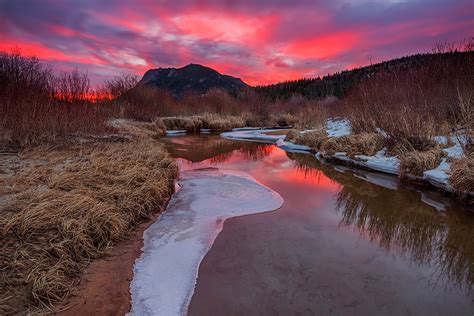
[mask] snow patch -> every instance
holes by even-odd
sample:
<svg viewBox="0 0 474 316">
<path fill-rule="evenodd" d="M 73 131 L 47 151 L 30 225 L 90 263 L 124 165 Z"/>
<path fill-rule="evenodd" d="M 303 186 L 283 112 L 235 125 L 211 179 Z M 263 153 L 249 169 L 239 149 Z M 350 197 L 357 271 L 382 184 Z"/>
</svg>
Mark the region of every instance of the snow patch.
<svg viewBox="0 0 474 316">
<path fill-rule="evenodd" d="M 356 155 L 355 158 L 357 159 L 353 159 L 347 156 L 346 152 L 337 152 L 332 156 L 326 156 L 326 158 L 331 158 L 342 161 L 350 163 L 357 166 L 361 166 L 367 168 L 377 171 L 395 175 L 398 175 L 399 167 L 400 162 L 398 158 L 393 156 L 385 156 L 385 149 L 378 152 L 374 156 Z"/>
<path fill-rule="evenodd" d="M 340 118 L 336 118 L 332 119 L 328 119 L 326 122 L 326 132 L 329 137 L 340 137 L 350 135 L 352 131 L 348 120 Z"/>
<path fill-rule="evenodd" d="M 248 175 L 235 172 L 207 168 L 207 169 L 184 171 L 182 175 L 182 189 L 174 195 L 167 209 L 154 224 L 147 229 L 144 234 L 144 244 L 141 255 L 136 261 L 134 267 L 134 275 L 131 285 L 132 306 L 130 315 L 175 315 L 186 314 L 196 283 L 200 263 L 222 229 L 225 220 L 232 217 L 264 212 L 278 209 L 284 201 L 278 193 L 262 185 Z"/>
<path fill-rule="evenodd" d="M 445 151 L 447 153 L 448 157 L 460 159 L 458 158 L 461 158 L 463 154 L 463 151 L 461 145 L 458 143 L 457 142 L 454 146 L 447 148 L 446 148 L 442 150 Z"/>
<path fill-rule="evenodd" d="M 440 165 L 437 168 L 425 171 L 423 174 L 423 178 L 427 180 L 432 184 L 435 186 L 443 188 L 447 186 L 448 185 L 450 169 L 451 165 L 451 163 L 447 162 L 446 158 L 442 158 Z"/>
<path fill-rule="evenodd" d="M 434 169 L 428 170 L 423 173 L 423 178 L 435 186 L 453 192 L 453 188 L 449 184 L 449 179 L 451 171 L 451 163 L 447 161 L 447 158 L 442 158 L 439 166 Z M 448 157 L 458 159 L 462 157 L 463 153 L 461 144 L 456 140 L 454 145 L 451 147 L 442 150 L 447 153 Z"/>
<path fill-rule="evenodd" d="M 400 162 L 398 158 L 394 156 L 386 156 L 386 149 L 379 150 L 374 156 L 356 155 L 355 158 L 363 161 L 365 166 L 373 170 L 391 174 L 398 175 L 399 173 L 399 168 Z"/>
</svg>

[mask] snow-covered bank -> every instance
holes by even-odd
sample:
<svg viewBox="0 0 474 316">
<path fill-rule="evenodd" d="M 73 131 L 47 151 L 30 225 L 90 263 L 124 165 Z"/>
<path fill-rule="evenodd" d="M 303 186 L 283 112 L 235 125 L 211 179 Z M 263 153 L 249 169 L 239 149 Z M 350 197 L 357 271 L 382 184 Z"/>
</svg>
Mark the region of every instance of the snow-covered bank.
<svg viewBox="0 0 474 316">
<path fill-rule="evenodd" d="M 400 160 L 395 156 L 389 156 L 385 147 L 372 156 L 356 155 L 353 157 L 349 157 L 346 152 L 337 152 L 332 155 L 322 152 L 315 153 L 317 158 L 337 161 L 354 166 L 389 174 L 399 176 L 400 172 Z M 450 192 L 456 191 L 449 184 L 449 180 L 451 164 L 448 158 L 458 158 L 462 157 L 462 147 L 459 138 L 443 136 L 438 136 L 434 139 L 441 145 L 445 145 L 449 143 L 454 143 L 452 147 L 444 149 L 448 157 L 443 159 L 437 168 L 425 171 L 421 177 L 412 177 L 419 181 L 424 181 L 434 186 Z M 252 129 L 254 130 L 235 130 L 221 134 L 222 137 L 229 139 L 252 141 L 276 144 L 277 146 L 286 151 L 291 152 L 312 153 L 312 149 L 308 146 L 296 144 L 290 141 L 286 141 L 284 135 L 268 135 L 264 133 L 275 131 L 273 130 Z M 351 135 L 352 131 L 348 120 L 341 118 L 336 118 L 326 120 L 325 131 L 329 138 L 336 138 Z M 378 132 L 384 137 L 389 137 L 382 129 Z M 315 130 L 300 131 L 301 135 Z"/>
<path fill-rule="evenodd" d="M 440 165 L 436 169 L 428 170 L 423 173 L 423 178 L 425 179 L 433 185 L 440 188 L 453 192 L 454 190 L 449 184 L 449 175 L 451 171 L 451 164 L 448 160 L 448 158 L 456 158 L 458 159 L 462 157 L 462 148 L 460 142 L 456 139 L 453 138 L 451 141 L 455 143 L 452 147 L 446 148 L 442 150 L 447 154 L 447 158 L 442 158 Z M 444 139 L 442 137 L 438 137 L 437 140 L 440 143 L 444 143 Z"/>
<path fill-rule="evenodd" d="M 328 119 L 326 122 L 326 132 L 329 137 L 340 137 L 350 135 L 352 132 L 350 125 L 348 120 L 341 118 L 336 118 L 334 119 Z"/>
<path fill-rule="evenodd" d="M 178 315 L 185 314 L 193 294 L 200 263 L 221 230 L 225 220 L 232 217 L 269 211 L 278 209 L 284 201 L 278 193 L 262 185 L 248 175 L 234 172 L 215 169 L 202 169 L 182 172 L 181 190 L 174 195 L 167 209 L 156 222 L 145 231 L 143 252 L 134 265 L 134 275 L 131 285 L 132 304 L 131 315 Z"/>
<path fill-rule="evenodd" d="M 348 163 L 358 166 L 377 171 L 394 175 L 399 175 L 399 166 L 400 162 L 397 157 L 390 156 L 386 156 L 386 150 L 384 149 L 375 154 L 374 156 L 356 155 L 354 159 L 347 156 L 345 152 L 339 152 L 332 155 L 322 155 L 323 158 L 337 160 Z"/>
</svg>

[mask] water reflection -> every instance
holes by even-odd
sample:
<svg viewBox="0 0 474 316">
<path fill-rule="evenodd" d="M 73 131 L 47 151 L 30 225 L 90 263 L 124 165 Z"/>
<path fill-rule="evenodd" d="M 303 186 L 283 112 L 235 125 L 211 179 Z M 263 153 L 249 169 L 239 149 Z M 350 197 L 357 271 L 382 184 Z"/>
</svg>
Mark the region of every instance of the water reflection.
<svg viewBox="0 0 474 316">
<path fill-rule="evenodd" d="M 321 163 L 311 155 L 292 153 L 287 153 L 272 145 L 268 145 L 227 140 L 214 135 L 201 136 L 170 137 L 165 139 L 168 148 L 174 157 L 181 159 L 186 168 L 215 166 L 242 170 L 251 174 L 261 182 L 286 195 L 285 203 L 295 206 L 290 210 L 294 216 L 312 216 L 318 198 L 329 195 L 331 200 L 335 199 L 335 208 L 331 207 L 328 211 L 333 215 L 336 210 L 340 227 L 352 229 L 361 237 L 387 252 L 401 254 L 408 257 L 410 261 L 432 272 L 431 284 L 435 286 L 442 284 L 455 284 L 468 293 L 472 291 L 474 280 L 474 215 L 455 203 L 448 204 L 442 195 L 430 191 L 420 192 L 409 190 L 395 178 L 375 173 L 354 172 L 349 169 Z"/>
<path fill-rule="evenodd" d="M 250 142 L 228 140 L 214 135 L 188 135 L 184 137 L 172 137 L 162 138 L 169 152 L 176 158 L 182 158 L 192 162 L 201 162 L 207 160 L 212 163 L 223 163 L 228 161 L 233 157 L 240 154 L 239 158 L 247 160 L 257 160 L 265 158 L 271 153 L 275 146 L 263 144 L 258 144 Z"/>
<path fill-rule="evenodd" d="M 474 280 L 474 218 L 472 214 L 458 206 L 447 207 L 445 212 L 441 213 L 421 200 L 420 193 L 400 188 L 393 190 L 367 182 L 357 177 L 351 172 L 340 172 L 329 165 L 323 164 L 309 155 L 305 155 L 288 153 L 288 157 L 294 161 L 297 168 L 310 175 L 322 173 L 343 185 L 337 193 L 337 208 L 341 215 L 340 224 L 356 228 L 360 235 L 378 244 L 381 248 L 392 251 L 396 251 L 408 254 L 413 261 L 421 265 L 432 265 L 436 267 L 436 271 L 433 277 L 433 282 L 453 281 L 467 291 L 472 291 Z"/>
</svg>

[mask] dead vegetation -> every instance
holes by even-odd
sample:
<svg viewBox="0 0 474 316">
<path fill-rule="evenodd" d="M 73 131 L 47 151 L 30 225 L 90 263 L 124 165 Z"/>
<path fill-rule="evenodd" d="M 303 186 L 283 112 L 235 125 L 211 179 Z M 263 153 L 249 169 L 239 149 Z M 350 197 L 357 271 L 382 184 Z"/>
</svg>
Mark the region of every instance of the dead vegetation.
<svg viewBox="0 0 474 316">
<path fill-rule="evenodd" d="M 382 149 L 384 144 L 384 140 L 383 136 L 377 133 L 362 133 L 358 134 L 353 134 L 345 136 L 339 137 L 335 137 L 331 138 L 327 141 L 322 144 L 321 149 L 323 152 L 328 154 L 333 155 L 337 152 L 346 152 L 347 156 L 353 157 L 356 155 L 361 155 L 372 156 Z"/>
<path fill-rule="evenodd" d="M 305 145 L 315 150 L 329 155 L 333 155 L 337 152 L 344 152 L 351 157 L 358 155 L 364 155 L 371 156 L 383 148 L 384 140 L 383 136 L 377 133 L 362 133 L 339 137 L 328 137 L 326 133 L 323 129 L 318 129 L 320 130 L 308 131 L 302 133 L 296 130 L 290 130 L 285 139 L 301 145 Z"/>
<path fill-rule="evenodd" d="M 154 140 L 165 135 L 166 128 L 160 120 L 142 122 L 125 119 L 107 122 L 124 109 L 109 102 L 98 103 L 93 100 L 87 77 L 75 71 L 56 76 L 35 58 L 15 53 L 0 53 L 0 146 L 2 150 L 0 164 L 0 264 L 0 314 L 18 314 L 42 312 L 68 297 L 86 265 L 92 260 L 107 253 L 110 248 L 138 223 L 163 209 L 174 190 L 174 182 L 178 174 L 177 166 L 164 147 Z"/>
<path fill-rule="evenodd" d="M 437 135 L 447 135 L 453 131 L 472 131 L 472 106 L 474 99 L 474 75 L 471 70 L 474 66 L 474 55 L 471 48 L 465 48 L 465 52 L 453 51 L 448 51 L 449 58 L 443 55 L 434 55 L 429 62 L 404 69 L 382 72 L 363 81 L 353 88 L 344 100 L 343 113 L 350 121 L 354 132 L 375 132 L 378 128 L 385 132 L 393 146 L 397 144 L 406 144 L 415 150 L 426 151 L 434 147 L 433 137 Z"/>
<path fill-rule="evenodd" d="M 200 116 L 178 117 L 166 117 L 158 118 L 157 120 L 162 122 L 167 130 L 185 130 L 189 133 L 199 133 L 201 129 L 209 129 L 212 131 L 227 131 L 234 128 L 246 126 L 246 120 L 241 116 L 224 115 L 207 113 Z"/>
<path fill-rule="evenodd" d="M 0 146 L 15 150 L 25 147 L 39 145 L 75 135 L 79 133 L 88 134 L 99 134 L 111 131 L 105 123 L 108 117 L 104 111 L 91 102 L 91 92 L 89 88 L 89 81 L 85 75 L 81 75 L 77 70 L 57 76 L 54 76 L 51 70 L 36 58 L 24 56 L 17 52 L 8 53 L 0 52 Z"/>
<path fill-rule="evenodd" d="M 442 158 L 446 156 L 446 153 L 440 148 L 434 148 L 427 150 L 423 151 L 400 149 L 397 151 L 399 152 L 398 156 L 400 160 L 400 177 L 404 178 L 411 175 L 414 176 L 421 177 L 424 171 L 430 170 L 436 168 L 440 163 Z"/>
<path fill-rule="evenodd" d="M 154 139 L 158 139 L 166 135 L 166 127 L 160 118 L 152 122 L 145 122 L 132 120 L 118 119 L 112 121 L 111 124 L 112 126 L 116 126 L 120 131 L 126 135 L 131 135 L 138 138 L 143 139 L 151 138 Z"/>
<path fill-rule="evenodd" d="M 324 129 L 308 131 L 301 133 L 300 131 L 292 129 L 287 134 L 285 138 L 286 141 L 290 141 L 296 144 L 305 145 L 317 151 L 321 149 L 322 144 L 329 139 Z"/>
<path fill-rule="evenodd" d="M 86 264 L 91 260 L 104 254 L 118 240 L 124 237 L 134 225 L 161 210 L 174 190 L 174 181 L 177 176 L 177 167 L 162 145 L 151 140 L 134 140 L 122 142 L 106 142 L 55 148 L 41 147 L 24 151 L 18 156 L 11 157 L 10 163 L 2 165 L 2 191 L 0 227 L 2 235 L 2 273 L 0 291 L 4 305 L 2 313 L 32 311 L 37 307 L 48 308 L 65 299 L 71 291 Z"/>
<path fill-rule="evenodd" d="M 449 181 L 451 186 L 464 196 L 470 192 L 474 192 L 474 153 L 472 152 L 467 156 L 463 157 L 453 162 L 451 168 L 451 175 Z"/>
</svg>

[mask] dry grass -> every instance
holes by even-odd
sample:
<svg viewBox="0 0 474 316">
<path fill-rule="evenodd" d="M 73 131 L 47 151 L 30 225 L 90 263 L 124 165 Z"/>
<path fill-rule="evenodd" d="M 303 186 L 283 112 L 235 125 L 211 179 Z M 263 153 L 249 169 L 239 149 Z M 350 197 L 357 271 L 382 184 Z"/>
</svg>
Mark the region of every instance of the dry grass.
<svg viewBox="0 0 474 316">
<path fill-rule="evenodd" d="M 150 138 L 157 139 L 166 135 L 166 127 L 161 119 L 157 119 L 151 123 L 147 122 L 128 120 L 117 120 L 117 124 L 122 131 L 126 134 L 131 135 L 138 138 L 145 139 Z"/>
<path fill-rule="evenodd" d="M 227 131 L 237 127 L 242 127 L 246 126 L 246 121 L 243 116 L 236 116 L 207 113 L 201 116 L 177 117 L 167 117 L 159 118 L 158 121 L 160 121 L 165 125 L 167 130 L 185 130 L 189 133 L 199 133 L 202 128 L 210 129 L 212 131 Z"/>
<path fill-rule="evenodd" d="M 353 157 L 356 155 L 365 155 L 370 156 L 375 155 L 378 151 L 382 149 L 384 144 L 384 140 L 383 136 L 377 133 L 361 133 L 340 137 L 334 137 L 330 138 L 321 145 L 321 151 L 326 154 L 333 155 L 337 152 L 346 152 L 349 156 Z"/>
<path fill-rule="evenodd" d="M 1 313 L 22 313 L 35 308 L 49 308 L 67 297 L 87 263 L 92 259 L 104 254 L 114 242 L 124 237 L 135 224 L 161 209 L 174 191 L 174 181 L 178 175 L 176 165 L 161 144 L 143 138 L 121 143 L 106 142 L 55 148 L 42 147 L 26 151 L 17 156 L 9 156 L 2 165 L 2 189 L 0 203 L 0 229 L 3 239 L 1 253 L 2 275 L 0 283 L 0 301 L 3 305 Z"/>
<path fill-rule="evenodd" d="M 457 190 L 461 195 L 466 195 L 474 191 L 474 153 L 471 152 L 469 155 L 462 158 L 453 162 L 451 166 L 451 175 L 449 180 L 451 186 Z"/>
<path fill-rule="evenodd" d="M 243 127 L 247 125 L 247 123 L 242 116 L 237 116 L 225 115 L 225 116 L 214 114 L 205 114 L 203 117 L 204 123 L 213 131 L 226 131 L 230 130 L 234 128 Z"/>
<path fill-rule="evenodd" d="M 404 178 L 408 175 L 418 176 L 422 176 L 424 171 L 428 170 L 433 169 L 439 166 L 441 159 L 447 154 L 440 148 L 436 147 L 431 149 L 423 151 L 413 150 L 407 150 L 403 148 L 400 148 L 397 150 L 400 161 L 400 177 Z"/>
<path fill-rule="evenodd" d="M 200 129 L 204 127 L 203 121 L 201 117 L 196 117 L 190 116 L 192 117 L 165 117 L 157 119 L 163 123 L 167 130 L 185 130 L 189 133 L 199 133 Z"/>
<path fill-rule="evenodd" d="M 294 143 L 308 146 L 317 151 L 320 151 L 329 155 L 333 155 L 337 152 L 346 152 L 349 156 L 353 157 L 356 155 L 366 155 L 371 156 L 383 148 L 385 140 L 382 135 L 375 133 L 364 133 L 356 134 L 340 137 L 328 137 L 326 133 L 323 129 L 318 129 L 318 130 L 302 133 L 296 130 L 290 130 L 284 140 L 295 142 Z"/>
<path fill-rule="evenodd" d="M 296 144 L 305 145 L 317 151 L 321 149 L 322 144 L 329 139 L 325 131 L 321 129 L 322 130 L 309 131 L 304 133 L 300 133 L 299 131 L 291 129 L 287 134 L 284 140 L 291 141 Z"/>
</svg>

